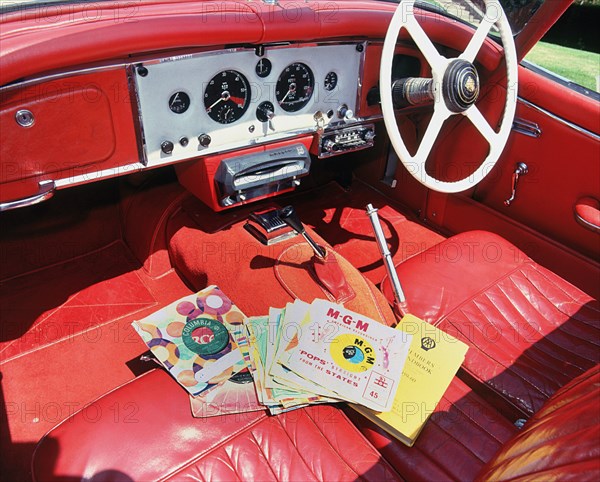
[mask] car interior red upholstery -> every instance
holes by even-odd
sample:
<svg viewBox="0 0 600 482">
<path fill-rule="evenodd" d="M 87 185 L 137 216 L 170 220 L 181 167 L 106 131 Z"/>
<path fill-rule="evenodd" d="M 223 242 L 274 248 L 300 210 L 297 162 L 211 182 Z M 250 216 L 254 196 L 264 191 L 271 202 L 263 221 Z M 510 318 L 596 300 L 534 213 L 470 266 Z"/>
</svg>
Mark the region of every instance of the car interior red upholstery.
<svg viewBox="0 0 600 482">
<path fill-rule="evenodd" d="M 404 25 L 396 39 L 385 40 L 398 0 L 222 0 L 127 0 L 88 2 L 81 0 L 16 0 L 0 6 L 0 481 L 148 481 L 152 480 L 253 481 L 341 481 L 600 480 L 600 152 L 599 95 L 522 60 L 571 4 L 572 0 L 500 0 L 513 35 L 486 34 L 482 12 L 497 6 L 494 0 L 401 1 Z M 343 403 L 314 405 L 272 417 L 265 411 L 193 418 L 187 393 L 154 359 L 130 324 L 183 297 L 215 284 L 248 316 L 259 316 L 295 300 L 326 299 L 394 327 L 401 315 L 366 208 L 375 207 L 406 298 L 405 309 L 470 346 L 463 364 L 411 448 Z M 262 237 L 248 227 L 257 213 L 281 214 L 285 206 L 293 206 L 307 233 L 325 252 L 325 259 L 300 235 Z M 429 139 L 440 109 L 450 110 L 423 168 L 436 181 L 426 182 L 392 142 L 398 132 L 411 157 Z M 459 192 L 446 189 L 453 182 L 471 177 L 490 151 L 499 153 L 483 180 Z M 382 110 L 381 66 L 392 65 L 393 101 Z M 482 44 L 462 76 L 451 72 L 457 57 L 469 54 L 473 37 Z M 515 114 L 507 142 L 496 145 L 501 121 L 514 100 Z M 453 95 L 472 94 L 472 104 L 453 104 Z M 472 113 L 479 112 L 487 126 L 473 124 Z"/>
<path fill-rule="evenodd" d="M 600 363 L 600 327 L 597 322 L 600 310 L 598 301 L 537 264 L 517 248 L 498 236 L 488 232 L 468 232 L 453 237 L 417 255 L 398 266 L 398 272 L 406 287 L 406 294 L 411 312 L 468 343 L 470 348 L 463 366 L 466 376 L 484 384 L 512 416 L 529 418 L 558 389 L 577 376 Z M 382 289 L 392 303 L 393 297 L 387 278 Z"/>
<path fill-rule="evenodd" d="M 359 477 L 369 480 L 398 480 L 398 474 L 367 441 L 340 409 L 325 405 L 288 413 L 277 417 L 269 417 L 263 412 L 254 412 L 190 421 L 188 396 L 163 370 L 153 370 L 95 401 L 47 435 L 39 445 L 34 456 L 33 469 L 35 480 L 65 480 L 71 477 L 101 481 L 210 479 L 223 480 L 355 480 Z M 92 415 L 111 410 L 113 404 L 136 407 L 126 417 L 115 418 Z M 103 450 L 100 458 L 98 448 L 106 446 L 112 450 Z"/>
</svg>

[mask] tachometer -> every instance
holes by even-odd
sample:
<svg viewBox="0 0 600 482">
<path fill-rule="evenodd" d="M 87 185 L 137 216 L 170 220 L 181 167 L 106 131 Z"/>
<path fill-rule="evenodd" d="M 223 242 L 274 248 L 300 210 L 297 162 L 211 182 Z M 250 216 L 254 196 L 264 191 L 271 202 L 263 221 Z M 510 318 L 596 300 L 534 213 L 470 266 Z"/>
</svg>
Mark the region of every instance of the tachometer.
<svg viewBox="0 0 600 482">
<path fill-rule="evenodd" d="M 298 111 L 307 105 L 312 96 L 314 88 L 314 77 L 312 72 L 308 66 L 302 63 L 293 63 L 284 69 L 277 80 L 276 87 L 276 99 L 282 109 L 288 112 L 294 112 Z"/>
<path fill-rule="evenodd" d="M 214 120 L 222 124 L 228 124 L 236 121 L 241 118 L 248 108 L 251 94 L 249 85 L 247 79 L 239 72 L 232 70 L 227 70 L 219 73 L 210 80 L 205 90 L 204 99 L 207 114 Z"/>
</svg>

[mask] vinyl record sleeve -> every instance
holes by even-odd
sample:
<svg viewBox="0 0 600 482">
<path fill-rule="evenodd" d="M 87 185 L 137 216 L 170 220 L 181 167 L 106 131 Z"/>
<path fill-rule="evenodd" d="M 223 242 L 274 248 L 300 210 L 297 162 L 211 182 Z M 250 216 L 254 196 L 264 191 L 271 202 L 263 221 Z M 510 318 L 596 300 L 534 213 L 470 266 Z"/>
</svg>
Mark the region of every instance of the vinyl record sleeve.
<svg viewBox="0 0 600 482">
<path fill-rule="evenodd" d="M 232 333 L 241 326 L 245 316 L 217 286 L 210 286 L 197 293 L 182 298 L 141 320 L 132 322 L 133 327 L 160 362 L 181 385 L 192 395 L 196 396 L 225 382 L 232 376 L 245 368 L 245 362 Z"/>
<path fill-rule="evenodd" d="M 324 300 L 315 300 L 308 311 L 310 318 L 299 339 L 298 344 L 285 363 L 287 367 L 299 375 L 333 391 L 341 398 L 383 412 L 391 410 L 393 402 L 412 339 L 412 335 L 396 330 L 364 316 Z"/>
</svg>

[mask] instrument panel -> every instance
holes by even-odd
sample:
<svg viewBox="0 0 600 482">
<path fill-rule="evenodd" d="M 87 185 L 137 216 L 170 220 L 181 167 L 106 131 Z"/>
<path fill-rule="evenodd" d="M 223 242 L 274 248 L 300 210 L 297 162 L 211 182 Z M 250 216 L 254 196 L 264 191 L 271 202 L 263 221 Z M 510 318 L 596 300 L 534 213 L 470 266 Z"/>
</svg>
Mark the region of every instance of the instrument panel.
<svg viewBox="0 0 600 482">
<path fill-rule="evenodd" d="M 132 65 L 130 70 L 136 90 L 142 152 L 147 165 L 159 165 L 258 144 L 354 122 L 360 89 L 365 43 L 355 43 L 278 45 L 255 48 L 238 48 L 165 58 Z"/>
</svg>

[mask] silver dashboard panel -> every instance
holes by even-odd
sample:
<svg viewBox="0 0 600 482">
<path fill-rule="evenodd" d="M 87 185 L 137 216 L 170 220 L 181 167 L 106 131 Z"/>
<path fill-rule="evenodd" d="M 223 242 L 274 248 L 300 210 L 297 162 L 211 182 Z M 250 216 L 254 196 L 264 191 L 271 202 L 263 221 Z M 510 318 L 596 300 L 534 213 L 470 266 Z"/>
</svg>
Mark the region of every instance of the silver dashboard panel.
<svg viewBox="0 0 600 482">
<path fill-rule="evenodd" d="M 266 46 L 263 57 L 257 56 L 254 48 L 231 49 L 166 58 L 137 64 L 133 70 L 140 120 L 142 151 L 148 166 L 155 166 L 205 155 L 263 143 L 321 129 L 340 121 L 337 114 L 339 107 L 345 104 L 352 111 L 356 111 L 364 52 L 364 44 L 350 43 L 344 44 Z M 250 105 L 242 117 L 231 124 L 221 124 L 209 117 L 204 106 L 204 90 L 211 78 L 225 70 L 235 70 L 247 77 L 251 90 Z M 289 64 L 303 62 L 313 71 L 315 84 L 313 94 L 308 104 L 297 112 L 285 112 L 275 100 L 275 85 L 280 74 Z M 190 107 L 182 114 L 173 113 L 169 107 L 169 98 L 178 91 L 186 92 L 190 99 Z M 271 101 L 275 108 L 273 120 L 269 122 L 260 122 L 256 116 L 257 106 L 264 101 Z M 254 70 L 260 58 L 270 59 L 273 68 L 266 78 L 259 77 Z M 324 88 L 325 76 L 332 71 L 337 74 L 338 81 L 335 89 L 328 91 Z M 197 136 L 208 134 L 212 140 L 208 147 L 201 147 Z M 171 141 L 174 147 L 170 155 L 161 151 L 161 143 Z M 184 136 L 190 141 L 185 147 L 178 142 Z M 315 113 L 323 112 L 320 124 L 315 120 Z M 146 69 L 145 76 L 138 75 L 140 66 Z M 329 111 L 335 112 L 331 119 L 325 114 Z"/>
</svg>

